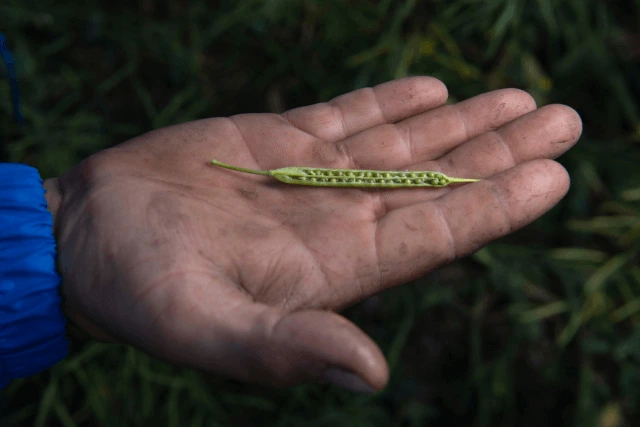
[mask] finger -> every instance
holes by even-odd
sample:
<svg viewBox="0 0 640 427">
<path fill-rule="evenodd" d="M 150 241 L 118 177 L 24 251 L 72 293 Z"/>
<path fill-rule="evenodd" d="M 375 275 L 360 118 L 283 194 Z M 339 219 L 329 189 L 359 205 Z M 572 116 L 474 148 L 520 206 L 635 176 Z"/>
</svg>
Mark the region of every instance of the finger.
<svg viewBox="0 0 640 427">
<path fill-rule="evenodd" d="M 582 131 L 582 122 L 576 111 L 569 107 L 561 105 L 549 105 L 538 109 L 513 121 L 494 131 L 485 133 L 460 146 L 436 161 L 431 161 L 415 165 L 410 169 L 423 170 L 435 170 L 454 177 L 473 178 L 485 178 L 513 167 L 518 164 L 541 158 L 555 159 L 571 148 L 578 140 Z M 381 193 L 387 210 L 396 209 L 434 199 L 454 190 L 456 186 L 449 186 L 444 188 L 418 192 L 414 189 L 403 189 Z"/>
<path fill-rule="evenodd" d="M 442 197 L 431 201 L 395 210 L 383 217 L 379 223 L 376 238 L 382 277 L 385 287 L 401 284 L 418 277 L 442 264 L 471 253 L 491 241 L 514 231 L 531 222 L 553 207 L 568 192 L 569 180 L 567 172 L 561 165 L 551 160 L 536 160 L 515 167 L 488 179 L 458 188 Z"/>
<path fill-rule="evenodd" d="M 354 391 L 369 392 L 382 389 L 388 381 L 389 372 L 387 363 L 379 348 L 372 339 L 350 321 L 332 311 L 306 310 L 287 314 L 280 318 L 265 339 L 258 350 L 260 360 L 264 362 L 264 366 L 273 378 L 271 382 L 280 385 L 288 385 L 317 380 L 328 382 Z"/>
<path fill-rule="evenodd" d="M 379 348 L 366 334 L 345 318 L 333 312 L 317 310 L 307 310 L 285 314 L 274 309 L 267 309 L 254 319 L 254 327 L 238 337 L 237 347 L 244 351 L 234 352 L 232 359 L 241 379 L 249 382 L 281 387 L 313 381 L 328 382 L 354 391 L 369 392 L 382 389 L 387 382 L 389 373 L 386 361 Z"/>
<path fill-rule="evenodd" d="M 348 320 L 333 312 L 318 310 L 307 310 L 289 313 L 260 304 L 237 298 L 235 290 L 218 292 L 218 298 L 211 299 L 208 288 L 198 291 L 200 298 L 196 301 L 180 292 L 171 302 L 171 319 L 167 321 L 159 348 L 147 347 L 153 354 L 166 360 L 207 372 L 248 382 L 280 387 L 315 381 L 330 382 L 355 391 L 372 391 L 382 389 L 388 380 L 388 368 L 385 358 L 376 344 L 361 330 Z"/>
<path fill-rule="evenodd" d="M 282 114 L 284 118 L 296 127 L 320 140 L 331 142 L 341 140 L 371 127 L 386 123 L 393 123 L 440 106 L 446 102 L 448 95 L 446 87 L 441 81 L 431 77 L 409 77 L 381 84 L 372 88 L 360 89 L 337 97 L 330 101 L 309 106 L 293 109 Z"/>
<path fill-rule="evenodd" d="M 535 110 L 536 106 L 534 99 L 526 92 L 515 89 L 503 89 L 480 95 L 456 104 L 444 106 L 404 120 L 395 124 L 373 128 L 338 143 L 350 161 L 351 167 L 366 169 L 400 169 L 418 163 L 436 159 L 463 143 L 481 134 L 494 130 L 515 119 Z"/>
<path fill-rule="evenodd" d="M 438 160 L 438 164 L 452 176 L 473 176 L 479 178 L 485 178 L 524 162 L 542 158 L 555 159 L 571 148 L 578 140 L 582 132 L 582 120 L 575 110 L 567 106 L 561 105 L 550 105 L 541 108 L 514 121 L 493 132 L 486 133 L 459 147 Z"/>
</svg>

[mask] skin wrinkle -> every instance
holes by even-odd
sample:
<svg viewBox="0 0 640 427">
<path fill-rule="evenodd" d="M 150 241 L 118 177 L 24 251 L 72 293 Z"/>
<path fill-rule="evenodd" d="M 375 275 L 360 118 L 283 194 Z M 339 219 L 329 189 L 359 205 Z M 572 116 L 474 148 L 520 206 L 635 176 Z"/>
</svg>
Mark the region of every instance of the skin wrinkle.
<svg viewBox="0 0 640 427">
<path fill-rule="evenodd" d="M 160 288 L 157 286 L 160 282 L 165 280 L 172 275 L 167 275 L 167 277 L 161 277 L 161 280 L 153 282 L 149 285 L 147 287 L 143 292 L 136 294 L 136 297 L 131 302 L 133 307 L 143 305 L 149 302 L 136 298 L 140 297 L 145 296 L 154 292 L 158 292 Z M 164 304 L 155 310 L 151 310 L 152 313 L 151 316 L 144 316 L 149 319 L 149 325 L 162 325 L 161 318 L 167 315 L 166 306 Z M 165 303 L 172 304 L 172 298 L 166 298 L 166 292 L 163 299 Z"/>
<path fill-rule="evenodd" d="M 193 189 L 204 190 L 208 190 L 208 187 L 204 185 L 201 186 L 187 185 L 180 182 L 173 181 L 169 181 L 153 175 L 132 172 L 128 174 L 131 177 L 135 177 L 159 183 L 170 185 L 176 188 L 176 192 L 181 195 L 192 198 L 196 198 L 202 201 L 210 203 L 211 201 L 209 198 L 201 196 L 200 194 L 196 194 L 192 192 Z M 179 190 L 185 190 L 189 191 L 188 196 Z M 116 183 L 113 185 L 118 185 L 116 180 Z"/>
<path fill-rule="evenodd" d="M 291 302 L 293 294 L 297 290 L 299 281 L 297 281 L 297 283 L 289 286 L 287 291 L 282 299 L 282 302 L 279 304 L 282 310 L 289 312 L 293 311 L 293 307 L 292 307 L 290 302 Z"/>
<path fill-rule="evenodd" d="M 328 293 L 327 300 L 330 301 L 334 299 L 337 293 L 334 286 L 331 285 L 333 284 L 329 281 L 327 273 L 323 265 L 320 261 L 320 257 L 311 257 L 316 260 L 317 269 L 323 277 L 323 281 L 328 289 Z M 313 252 L 303 241 L 303 246 L 313 254 Z"/>
<path fill-rule="evenodd" d="M 562 145 L 568 142 L 573 142 L 574 140 L 574 138 L 569 138 L 567 139 L 563 139 L 559 141 L 552 141 L 552 144 L 558 145 Z M 553 157 L 554 158 L 560 157 L 559 156 L 564 153 L 561 153 Z"/>
<path fill-rule="evenodd" d="M 340 140 L 340 141 L 336 143 L 331 145 L 337 155 L 334 159 L 338 159 L 329 162 L 328 167 L 337 168 L 350 168 L 357 163 L 348 144 L 344 144 L 344 140 Z M 323 165 L 328 162 L 323 161 Z M 326 147 L 326 144 L 321 146 Z"/>
<path fill-rule="evenodd" d="M 419 231 L 420 228 L 413 225 L 410 221 L 406 220 L 403 221 L 407 229 L 408 229 L 411 231 Z"/>
<path fill-rule="evenodd" d="M 401 138 L 404 138 L 405 145 L 408 153 L 408 159 L 410 164 L 415 163 L 415 142 L 413 134 L 413 126 L 407 126 L 406 134 L 409 134 L 405 136 L 401 135 Z"/>
<path fill-rule="evenodd" d="M 242 142 L 247 151 L 250 155 L 251 159 L 254 163 L 260 167 L 260 165 L 257 159 L 250 146 L 245 139 L 243 134 L 239 126 L 236 121 L 235 116 L 231 116 L 225 119 L 229 121 L 230 121 L 240 138 L 239 138 Z"/>
<path fill-rule="evenodd" d="M 255 298 L 258 301 L 264 301 L 268 298 L 265 297 L 270 294 L 275 286 L 277 285 L 277 280 L 263 280 L 268 277 L 272 277 L 276 276 L 275 271 L 279 268 L 277 267 L 281 260 L 283 255 L 284 248 L 281 246 L 277 253 L 272 252 L 272 256 L 267 263 L 268 265 L 265 269 L 263 276 L 264 278 L 261 282 L 260 290 L 256 293 Z M 283 304 L 286 305 L 286 297 Z M 247 282 L 243 279 L 243 283 Z"/>
<path fill-rule="evenodd" d="M 326 284 L 327 287 L 331 288 L 330 284 L 326 275 L 326 273 L 322 268 L 321 262 L 314 257 L 315 263 L 310 267 L 311 271 L 309 275 L 315 276 L 316 275 L 311 273 L 319 272 L 322 277 L 322 283 Z M 330 304 L 325 303 L 321 304 L 311 302 L 306 304 L 303 308 L 312 308 L 327 309 Z M 313 290 L 312 297 L 310 298 L 308 297 L 309 293 L 305 294 L 307 295 L 306 301 L 311 301 L 318 300 L 314 296 L 318 294 L 317 288 Z M 307 253 L 311 254 L 312 252 L 308 247 L 304 246 L 309 252 Z M 333 299 L 330 295 L 327 299 L 327 301 L 331 301 Z M 301 309 L 299 303 L 297 309 Z M 293 299 L 290 296 L 289 300 Z M 315 279 L 316 281 L 319 279 Z"/>
<path fill-rule="evenodd" d="M 252 288 L 248 286 L 248 282 L 246 278 L 245 270 L 241 268 L 240 263 L 236 261 L 233 264 L 233 270 L 235 271 L 235 275 L 238 279 L 239 286 L 243 288 L 245 291 L 250 293 Z M 249 239 L 247 244 L 245 248 L 241 251 L 241 255 L 245 256 L 248 254 L 253 253 L 255 249 L 259 247 L 261 242 L 256 239 Z M 238 251 L 235 246 L 229 250 L 234 252 Z M 235 230 L 237 235 L 238 228 L 236 226 Z M 242 228 L 240 228 L 240 232 L 242 232 Z"/>
<path fill-rule="evenodd" d="M 374 104 L 377 108 L 377 110 L 381 119 L 386 123 L 390 123 L 390 120 L 386 117 L 384 113 L 384 108 L 383 110 L 382 105 L 378 97 L 377 93 L 375 89 L 370 87 L 366 87 L 368 93 L 369 92 L 372 96 L 374 100 Z"/>
<path fill-rule="evenodd" d="M 246 238 L 251 242 L 255 242 L 254 246 L 256 246 L 263 240 L 268 238 L 278 231 L 278 224 L 266 224 L 262 222 L 253 221 L 251 222 L 245 222 L 238 226 L 233 228 L 242 238 Z M 249 249 L 253 249 L 252 245 Z"/>
<path fill-rule="evenodd" d="M 356 285 L 358 290 L 358 295 L 355 296 L 354 299 L 357 300 L 363 299 L 367 294 L 363 285 L 363 283 L 360 277 L 361 276 L 356 275 L 355 280 Z"/>
<path fill-rule="evenodd" d="M 139 303 L 142 302 L 142 298 L 146 297 L 150 293 L 157 290 L 161 285 L 170 279 L 175 276 L 183 275 L 187 275 L 191 273 L 190 269 L 186 269 L 182 270 L 180 269 L 175 271 L 170 271 L 150 282 L 146 284 L 146 287 L 140 292 L 132 294 L 133 302 Z"/>
<path fill-rule="evenodd" d="M 299 235 L 296 231 L 294 226 L 285 222 L 281 222 L 281 226 L 285 227 L 289 230 L 289 234 L 294 241 L 295 241 L 306 250 L 305 259 L 308 255 L 313 259 L 318 259 L 310 254 L 314 253 L 313 252 Z M 290 288 L 285 297 L 285 307 L 288 307 L 291 296 L 296 289 L 299 284 L 300 280 L 298 280 L 296 285 L 288 287 Z M 329 283 L 326 276 L 321 268 L 319 261 L 317 261 L 318 268 L 316 269 L 323 274 L 325 283 Z M 304 277 L 304 274 L 300 274 L 300 276 Z M 246 289 L 243 283 L 243 289 Z M 295 242 L 290 245 L 294 246 Z M 285 246 L 289 246 L 288 244 Z"/>
<path fill-rule="evenodd" d="M 174 230 L 178 229 L 180 233 L 180 226 L 188 224 L 185 217 L 180 208 L 173 207 L 175 206 L 167 201 L 172 192 L 169 190 L 154 190 L 150 195 L 144 206 L 146 222 L 154 232 L 154 235 L 160 235 L 166 242 L 170 233 L 173 234 Z M 189 200 L 183 193 L 177 192 L 182 199 Z"/>
<path fill-rule="evenodd" d="M 412 140 L 413 136 L 413 130 L 411 126 L 402 126 L 399 124 L 386 124 L 384 125 L 378 125 L 381 127 L 383 126 L 389 129 L 392 129 L 396 139 L 402 142 L 408 154 L 403 162 L 404 163 L 412 163 L 413 159 L 413 151 L 414 153 L 413 145 L 414 145 Z"/>
<path fill-rule="evenodd" d="M 300 131 L 304 133 L 305 134 L 317 139 L 318 138 L 303 129 L 297 124 L 296 124 L 294 120 L 289 117 L 292 114 L 290 113 L 294 110 L 289 110 L 279 115 L 287 124 Z"/>
<path fill-rule="evenodd" d="M 262 361 L 258 362 L 259 365 L 264 366 L 272 366 L 272 372 L 267 373 L 270 375 L 274 375 L 276 380 L 282 383 L 275 386 L 285 386 L 288 382 L 288 377 L 296 367 L 288 363 L 287 357 L 290 353 L 281 354 L 277 348 L 273 348 L 269 345 L 265 345 L 263 349 L 264 352 L 258 356 Z M 292 315 L 296 313 L 289 313 L 282 315 L 274 322 L 269 322 L 269 325 L 263 335 L 265 338 L 265 344 L 274 344 L 274 339 L 279 329 L 286 326 L 286 322 L 290 320 Z M 273 362 L 277 362 L 274 367 L 273 363 L 266 363 L 263 359 L 267 359 Z"/>
<path fill-rule="evenodd" d="M 505 139 L 502 134 L 499 130 L 489 131 L 489 135 L 497 137 L 495 138 L 507 153 L 509 157 L 510 163 L 509 161 L 507 168 L 503 167 L 506 165 L 501 165 L 503 169 L 508 169 L 516 165 L 517 165 L 516 159 L 512 149 L 509 143 Z"/>
<path fill-rule="evenodd" d="M 374 220 L 378 222 L 387 215 L 390 209 L 389 209 L 387 200 L 386 195 L 389 194 L 382 189 L 372 189 L 371 194 L 371 198 L 373 206 L 373 210 Z"/>
<path fill-rule="evenodd" d="M 261 336 L 265 343 L 273 343 L 273 338 L 276 328 L 281 321 L 287 317 L 291 313 L 283 313 L 278 309 L 274 307 L 265 307 L 264 311 L 260 315 L 255 318 L 256 322 L 260 327 L 258 335 Z"/>
<path fill-rule="evenodd" d="M 491 124 L 491 128 L 494 129 L 497 127 L 494 123 L 500 121 L 500 118 L 502 114 L 502 112 L 505 108 L 507 104 L 506 102 L 502 102 L 498 107 L 493 118 L 493 120 Z"/>
<path fill-rule="evenodd" d="M 247 291 L 243 286 L 239 285 L 240 279 L 239 274 L 236 273 L 235 277 L 231 277 L 210 257 L 206 255 L 202 249 L 198 249 L 198 254 L 200 258 L 206 260 L 206 265 L 208 265 L 210 269 L 200 271 L 202 274 L 206 276 L 211 279 L 213 271 L 217 275 L 221 276 L 228 283 L 232 284 L 234 289 L 236 289 L 243 294 L 243 296 L 252 302 L 256 302 L 254 296 Z M 189 272 L 192 273 L 198 273 L 199 271 L 191 269 Z M 238 270 L 235 264 L 236 271 Z"/>
<path fill-rule="evenodd" d="M 269 219 L 277 224 L 270 227 L 268 226 L 262 226 L 272 230 L 276 230 L 281 227 L 285 226 L 290 229 L 292 228 L 275 215 L 269 215 Z M 227 204 L 222 204 L 222 206 L 214 206 L 218 209 L 223 211 L 228 214 L 232 216 L 238 215 L 238 209 L 233 209 L 225 205 Z M 239 283 L 242 281 L 242 270 L 239 265 L 237 261 L 233 263 L 232 269 L 235 271 L 235 277 Z M 225 229 L 225 233 L 232 231 L 235 232 L 244 230 L 245 225 L 238 227 L 234 227 L 233 229 L 227 228 Z M 248 291 L 241 282 L 239 286 L 242 288 L 243 292 L 248 292 Z M 244 249 L 247 250 L 251 250 L 252 246 Z M 255 245 L 259 244 L 256 241 Z"/>
<path fill-rule="evenodd" d="M 348 126 L 345 121 L 345 116 L 340 105 L 334 99 L 325 104 L 331 108 L 338 120 L 336 120 L 341 126 L 342 134 L 340 138 L 342 140 L 346 138 L 349 134 Z"/>
<path fill-rule="evenodd" d="M 506 220 L 508 228 L 507 234 L 510 234 L 513 230 L 512 219 L 509 214 L 508 204 L 504 195 L 497 185 L 491 183 L 490 189 L 494 194 L 497 200 L 501 207 L 501 210 Z"/>
<path fill-rule="evenodd" d="M 349 144 L 344 143 L 344 140 L 339 141 L 341 142 L 336 143 L 337 151 L 343 155 L 345 159 L 348 169 L 361 169 L 360 165 L 353 155 Z"/>
<path fill-rule="evenodd" d="M 445 232 L 446 237 L 449 243 L 451 254 L 443 263 L 451 262 L 457 258 L 458 254 L 456 246 L 456 242 L 450 225 L 447 218 L 442 209 L 442 204 L 434 204 L 435 206 L 434 212 L 443 226 L 443 229 Z"/>
<path fill-rule="evenodd" d="M 545 193 L 541 194 L 535 194 L 530 197 L 527 199 L 527 203 L 531 203 L 531 201 L 541 198 L 543 198 L 546 200 L 548 196 L 548 193 Z"/>
<path fill-rule="evenodd" d="M 243 210 L 247 209 L 255 211 L 250 205 L 245 204 L 241 205 L 239 204 L 235 206 L 228 205 L 227 203 L 215 203 L 215 201 L 211 199 L 203 199 L 210 206 L 233 217 L 238 216 L 240 206 Z"/>
<path fill-rule="evenodd" d="M 325 141 L 315 135 L 304 129 L 293 120 L 294 119 L 289 118 L 291 110 L 278 115 L 287 123 L 304 134 L 314 139 L 308 143 L 327 142 L 331 141 Z"/>
<path fill-rule="evenodd" d="M 459 123 L 460 123 L 460 129 L 462 130 L 463 138 L 464 141 L 468 141 L 470 138 L 468 127 L 468 126 L 458 105 L 456 105 L 458 104 L 450 106 L 455 110 L 457 118 Z"/>
</svg>

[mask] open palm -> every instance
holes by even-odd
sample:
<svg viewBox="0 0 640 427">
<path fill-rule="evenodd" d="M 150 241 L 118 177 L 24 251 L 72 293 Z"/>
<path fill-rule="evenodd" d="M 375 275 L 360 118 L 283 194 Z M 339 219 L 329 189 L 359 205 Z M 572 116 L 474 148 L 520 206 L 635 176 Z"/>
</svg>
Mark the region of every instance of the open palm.
<svg viewBox="0 0 640 427">
<path fill-rule="evenodd" d="M 354 389 L 381 389 L 388 380 L 388 367 L 380 350 L 366 334 L 335 311 L 389 288 L 408 282 L 534 220 L 558 202 L 568 190 L 569 180 L 564 168 L 552 160 L 574 145 L 581 132 L 581 120 L 571 108 L 557 105 L 537 109 L 531 96 L 519 90 L 497 90 L 454 105 L 445 105 L 447 90 L 441 82 L 426 76 L 399 80 L 346 94 L 327 103 L 291 110 L 284 114 L 254 114 L 197 121 L 154 131 L 87 158 L 56 180 L 62 197 L 54 218 L 67 315 L 96 337 L 130 343 L 163 360 L 238 379 L 280 386 L 323 379 Z M 210 165 L 211 158 L 239 166 L 262 169 L 296 166 L 390 170 L 437 170 L 454 177 L 483 178 L 480 182 L 442 188 L 396 189 L 362 189 L 291 186 L 263 176 L 248 175 Z"/>
</svg>

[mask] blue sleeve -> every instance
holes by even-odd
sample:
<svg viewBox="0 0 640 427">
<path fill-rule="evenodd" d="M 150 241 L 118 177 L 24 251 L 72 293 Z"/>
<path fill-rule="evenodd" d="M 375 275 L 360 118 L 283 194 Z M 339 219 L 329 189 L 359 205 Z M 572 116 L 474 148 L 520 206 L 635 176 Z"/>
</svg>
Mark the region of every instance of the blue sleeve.
<svg viewBox="0 0 640 427">
<path fill-rule="evenodd" d="M 47 208 L 42 179 L 36 169 L 26 165 L 0 163 L 0 389 L 4 388 L 12 379 L 34 375 L 48 369 L 68 354 L 69 343 L 65 336 L 66 323 L 61 306 L 61 298 L 59 294 L 61 279 L 56 269 L 56 244 L 53 233 L 53 218 Z"/>
</svg>

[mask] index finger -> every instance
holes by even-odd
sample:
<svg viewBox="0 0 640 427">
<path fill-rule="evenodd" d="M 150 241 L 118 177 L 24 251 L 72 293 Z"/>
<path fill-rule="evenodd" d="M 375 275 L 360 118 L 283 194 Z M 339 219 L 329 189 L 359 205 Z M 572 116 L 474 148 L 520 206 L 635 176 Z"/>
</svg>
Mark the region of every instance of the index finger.
<svg viewBox="0 0 640 427">
<path fill-rule="evenodd" d="M 282 114 L 283 118 L 297 128 L 321 140 L 329 142 L 335 142 L 346 138 L 371 127 L 387 123 L 393 123 L 444 105 L 448 97 L 447 87 L 439 80 L 431 77 L 419 76 L 405 78 L 383 83 L 372 88 L 364 88 L 336 97 L 330 101 L 293 109 Z"/>
</svg>

